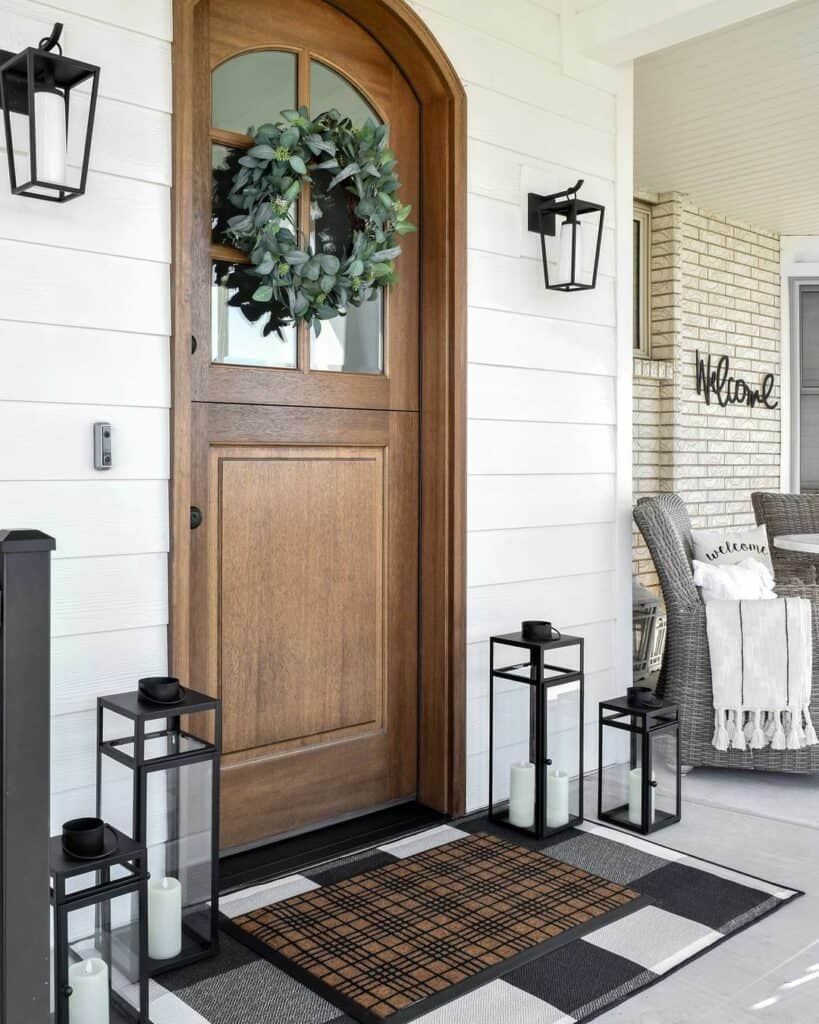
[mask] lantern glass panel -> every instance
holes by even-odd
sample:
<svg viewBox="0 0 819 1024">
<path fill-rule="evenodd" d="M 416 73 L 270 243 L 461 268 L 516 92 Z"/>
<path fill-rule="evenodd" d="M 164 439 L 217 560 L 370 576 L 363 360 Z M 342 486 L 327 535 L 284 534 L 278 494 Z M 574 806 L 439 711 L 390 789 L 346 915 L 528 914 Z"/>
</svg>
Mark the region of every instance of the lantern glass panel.
<svg viewBox="0 0 819 1024">
<path fill-rule="evenodd" d="M 495 690 L 492 705 L 493 725 L 492 792 L 493 812 L 504 816 L 504 807 L 508 805 L 508 821 L 517 827 L 534 829 L 535 817 L 535 687 L 505 679 L 496 679 L 491 682 Z"/>
<path fill-rule="evenodd" d="M 602 728 L 601 787 L 600 811 L 611 816 L 614 821 L 641 827 L 642 819 L 641 795 L 643 736 L 637 731 L 631 733 L 604 724 Z M 635 729 L 639 728 L 638 721 L 633 719 Z M 626 718 L 620 721 L 630 721 Z"/>
<path fill-rule="evenodd" d="M 562 684 L 550 686 L 546 689 L 546 755 L 548 763 L 546 769 L 546 828 L 565 827 L 571 818 L 580 816 L 581 801 L 580 790 L 582 776 L 580 727 L 582 714 L 581 701 L 581 685 L 578 679 Z"/>
<path fill-rule="evenodd" d="M 149 956 L 154 960 L 164 960 L 199 952 L 210 943 L 212 922 L 210 910 L 213 872 L 213 761 L 205 760 L 175 767 L 149 771 L 147 775 L 146 842 L 148 855 L 149 885 Z M 170 920 L 171 906 L 177 899 L 181 907 L 181 933 L 171 941 L 164 920 Z M 173 882 L 162 885 L 164 879 L 177 880 L 181 889 L 177 896 L 172 894 Z"/>
<path fill-rule="evenodd" d="M 679 734 L 677 730 L 653 734 L 651 744 L 652 777 L 656 784 L 653 790 L 654 796 L 654 824 L 661 824 L 665 821 L 676 818 L 678 813 L 678 786 Z"/>
<path fill-rule="evenodd" d="M 589 211 L 572 217 L 560 212 L 555 217 L 555 235 L 544 235 L 544 241 L 550 287 L 581 288 L 593 287 L 597 243 L 601 216 L 600 211 Z"/>
<path fill-rule="evenodd" d="M 68 957 L 64 968 L 72 991 L 68 998 L 69 1024 L 94 1024 L 110 1020 L 111 1024 L 136 1020 L 140 1009 L 139 896 L 134 892 L 104 898 L 90 906 L 69 910 L 66 915 Z M 111 880 L 127 876 L 123 869 L 111 868 Z M 61 987 L 54 985 L 53 992 L 58 993 Z M 77 884 L 66 887 L 76 891 Z"/>
</svg>

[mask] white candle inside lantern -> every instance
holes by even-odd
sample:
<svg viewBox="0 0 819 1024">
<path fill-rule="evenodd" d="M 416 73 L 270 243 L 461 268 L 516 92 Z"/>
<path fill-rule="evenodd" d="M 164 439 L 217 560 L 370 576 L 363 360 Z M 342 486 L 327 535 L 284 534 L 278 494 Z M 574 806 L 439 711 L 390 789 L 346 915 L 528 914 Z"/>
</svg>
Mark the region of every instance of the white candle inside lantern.
<svg viewBox="0 0 819 1024">
<path fill-rule="evenodd" d="M 547 796 L 546 823 L 548 828 L 556 828 L 568 824 L 570 815 L 569 808 L 569 772 L 553 769 L 548 772 L 547 779 Z"/>
<path fill-rule="evenodd" d="M 535 796 L 535 765 L 529 762 L 511 764 L 510 775 L 509 819 L 510 824 L 524 828 L 531 828 L 534 824 Z"/>
<path fill-rule="evenodd" d="M 175 957 L 181 952 L 182 944 L 181 926 L 182 922 L 182 894 L 180 881 L 171 877 L 149 881 L 148 904 L 148 951 L 150 959 L 165 960 Z"/>
<path fill-rule="evenodd" d="M 68 973 L 68 983 L 72 991 L 69 997 L 69 1024 L 110 1024 L 109 974 L 108 965 L 100 958 L 88 958 L 70 966 Z"/>
<path fill-rule="evenodd" d="M 36 163 L 36 173 L 38 180 L 56 184 L 66 184 L 67 142 L 66 110 L 63 95 L 54 92 L 40 91 L 35 93 Z"/>
<path fill-rule="evenodd" d="M 582 281 L 585 256 L 584 252 L 582 222 L 578 220 L 574 226 L 574 264 L 572 262 L 573 226 L 571 222 L 567 220 L 560 226 L 559 245 L 559 255 L 557 273 L 557 283 L 568 283 L 573 279 L 572 270 L 574 265 L 574 276 L 575 281 Z"/>
<path fill-rule="evenodd" d="M 629 772 L 629 809 L 628 814 L 629 822 L 642 827 L 642 768 L 635 768 Z M 649 824 L 653 824 L 655 819 L 655 799 L 654 786 L 649 786 Z M 654 781 L 654 775 L 651 780 Z"/>
</svg>

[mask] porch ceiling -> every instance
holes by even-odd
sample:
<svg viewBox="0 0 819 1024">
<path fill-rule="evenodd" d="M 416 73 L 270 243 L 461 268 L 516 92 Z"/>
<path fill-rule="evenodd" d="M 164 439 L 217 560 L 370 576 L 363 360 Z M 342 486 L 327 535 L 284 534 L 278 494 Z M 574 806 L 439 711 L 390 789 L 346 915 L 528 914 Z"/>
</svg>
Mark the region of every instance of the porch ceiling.
<svg viewBox="0 0 819 1024">
<path fill-rule="evenodd" d="M 674 191 L 689 193 L 697 205 L 784 234 L 819 234 L 819 189 L 817 185 L 819 146 L 819 0 L 803 0 L 784 9 L 643 58 L 635 63 L 635 189 L 655 192 Z"/>
</svg>

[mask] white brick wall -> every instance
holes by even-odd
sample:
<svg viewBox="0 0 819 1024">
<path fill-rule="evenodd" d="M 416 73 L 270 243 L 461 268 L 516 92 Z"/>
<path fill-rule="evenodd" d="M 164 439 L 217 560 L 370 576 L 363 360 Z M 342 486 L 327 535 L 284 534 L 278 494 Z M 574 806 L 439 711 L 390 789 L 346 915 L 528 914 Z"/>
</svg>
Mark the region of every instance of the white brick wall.
<svg viewBox="0 0 819 1024">
<path fill-rule="evenodd" d="M 635 360 L 634 417 L 634 497 L 674 489 L 687 502 L 694 527 L 753 524 L 750 493 L 758 489 L 779 490 L 781 453 L 780 410 L 738 404 L 720 407 L 713 398 L 710 407 L 696 391 L 696 352 L 715 363 L 723 354 L 730 358 L 730 376 L 744 378 L 751 389 L 760 388 L 765 374 L 774 373 L 775 385 L 771 400 L 781 403 L 779 236 L 695 207 L 681 194 L 660 195 L 652 215 L 652 361 Z M 645 585 L 656 587 L 656 576 L 645 546 L 635 530 L 634 572 Z M 650 371 L 653 360 L 664 360 L 662 376 Z"/>
</svg>

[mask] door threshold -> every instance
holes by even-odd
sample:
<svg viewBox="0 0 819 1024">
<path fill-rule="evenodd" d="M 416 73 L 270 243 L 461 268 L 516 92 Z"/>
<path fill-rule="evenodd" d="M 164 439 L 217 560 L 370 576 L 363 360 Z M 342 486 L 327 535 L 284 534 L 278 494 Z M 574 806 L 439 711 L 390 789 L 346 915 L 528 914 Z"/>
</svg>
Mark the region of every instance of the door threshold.
<svg viewBox="0 0 819 1024">
<path fill-rule="evenodd" d="M 414 801 L 408 801 L 357 817 L 350 818 L 306 832 L 288 835 L 252 848 L 222 856 L 220 860 L 220 892 L 226 894 L 248 886 L 303 871 L 324 861 L 354 853 L 448 821 L 450 817 Z"/>
</svg>

